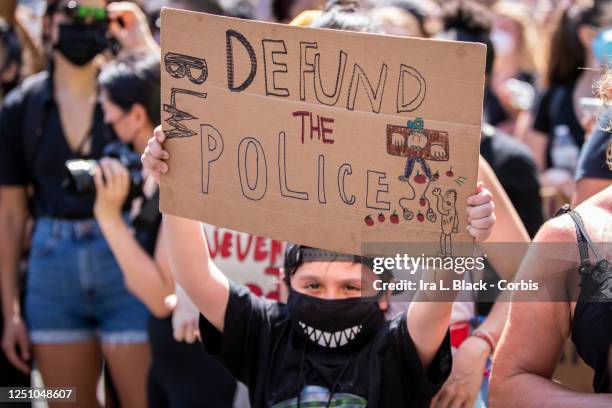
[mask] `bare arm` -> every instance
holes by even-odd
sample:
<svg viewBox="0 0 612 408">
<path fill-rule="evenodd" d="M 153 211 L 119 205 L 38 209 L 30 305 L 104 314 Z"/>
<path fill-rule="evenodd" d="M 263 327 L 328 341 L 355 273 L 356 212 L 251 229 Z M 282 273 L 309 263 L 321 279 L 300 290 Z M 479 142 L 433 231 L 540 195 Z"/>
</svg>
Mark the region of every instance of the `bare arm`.
<svg viewBox="0 0 612 408">
<path fill-rule="evenodd" d="M 15 315 L 20 315 L 21 311 L 19 305 L 19 291 L 17 277 L 18 266 L 27 216 L 26 192 L 24 187 L 6 187 L 1 187 L 0 216 L 0 264 L 2 296 L 2 305 L 3 315 L 6 320 Z"/>
<path fill-rule="evenodd" d="M 27 216 L 26 191 L 24 186 L 2 186 L 0 192 L 0 282 L 4 328 L 2 346 L 7 357 L 12 364 L 23 372 L 28 372 L 29 348 L 26 332 L 19 303 L 18 266 Z M 20 350 L 20 356 L 16 351 L 16 345 Z"/>
<path fill-rule="evenodd" d="M 511 306 L 508 323 L 503 332 L 501 342 L 495 357 L 490 389 L 490 401 L 492 406 L 515 407 L 572 407 L 577 406 L 600 407 L 609 407 L 612 402 L 612 396 L 608 395 L 585 394 L 572 391 L 550 380 L 558 361 L 561 350 L 570 333 L 571 305 L 567 302 L 528 302 L 514 301 Z M 548 276 L 557 277 L 553 283 L 559 287 L 548 285 L 547 290 L 564 289 L 568 270 L 574 270 L 571 263 L 559 251 L 559 246 L 539 245 L 531 248 L 517 276 L 523 279 L 535 278 L 541 281 L 543 271 Z M 560 217 L 545 224 L 536 237 L 533 242 L 559 242 L 572 243 L 576 240 L 571 221 L 566 217 Z"/>
<path fill-rule="evenodd" d="M 502 279 L 513 280 L 526 254 L 530 240 L 529 236 L 518 214 L 489 164 L 481 156 L 479 164 L 479 179 L 483 180 L 491 192 L 495 203 L 496 223 L 489 238 L 479 245 L 487 255 L 488 262 L 493 266 Z M 498 339 L 503 329 L 509 308 L 508 300 L 502 294 L 480 327 Z"/>
<path fill-rule="evenodd" d="M 167 261 L 164 247 L 161 243 L 164 233 L 164 229 L 162 225 L 157 242 L 155 252 L 155 259 L 150 256 L 135 239 L 132 232 L 120 216 L 114 218 L 107 218 L 100 221 L 100 226 L 123 273 L 127 288 L 144 303 L 154 316 L 161 318 L 168 316 L 171 311 L 166 305 L 164 301 L 166 297 L 174 293 L 174 284 Z"/>
<path fill-rule="evenodd" d="M 166 229 L 165 243 L 168 255 L 171 270 L 177 283 L 182 287 L 199 310 L 214 327 L 223 333 L 225 316 L 229 297 L 229 283 L 227 278 L 214 264 L 210 258 L 208 246 L 200 222 L 170 215 L 164 213 L 163 218 Z"/>
<path fill-rule="evenodd" d="M 118 262 L 129 290 L 142 301 L 155 316 L 162 317 L 169 315 L 170 310 L 165 304 L 164 299 L 174 292 L 174 283 L 170 274 L 163 246 L 159 242 L 163 235 L 163 224 L 159 231 L 154 258 L 149 255 L 135 238 L 133 233 L 123 219 L 122 214 L 122 207 L 128 195 L 130 183 L 130 177 L 126 168 L 117 160 L 105 158 L 101 160 L 94 178 L 96 189 L 96 199 L 93 212 L 112 251 Z"/>
<path fill-rule="evenodd" d="M 453 291 L 431 291 L 427 293 L 419 292 L 411 304 L 407 316 L 407 322 L 408 330 L 417 349 L 422 365 L 427 369 L 436 355 L 447 333 L 452 309 L 452 301 L 457 293 Z M 480 240 L 486 239 L 489 235 L 492 227 L 495 222 L 491 193 L 487 190 L 482 188 L 482 183 L 479 183 L 478 194 L 468 197 L 468 218 L 470 222 L 467 229 L 473 237 Z M 428 274 L 433 277 L 421 278 L 433 282 L 443 281 L 449 282 L 459 276 L 454 271 L 444 270 L 429 271 L 425 270 L 423 275 Z M 431 297 L 438 297 L 437 301 Z M 450 282 L 445 286 L 451 286 Z"/>
<path fill-rule="evenodd" d="M 229 282 L 226 276 L 218 270 L 210 258 L 208 246 L 200 223 L 195 221 L 163 213 L 163 223 L 165 227 L 165 244 L 171 271 L 177 284 L 182 287 L 199 310 L 213 326 L 222 332 L 224 328 L 225 315 L 229 298 Z M 142 156 L 142 161 L 145 169 L 159 184 L 162 173 L 168 172 L 168 164 L 164 162 L 171 157 L 163 148 L 162 144 L 166 137 L 158 125 Z"/>
</svg>

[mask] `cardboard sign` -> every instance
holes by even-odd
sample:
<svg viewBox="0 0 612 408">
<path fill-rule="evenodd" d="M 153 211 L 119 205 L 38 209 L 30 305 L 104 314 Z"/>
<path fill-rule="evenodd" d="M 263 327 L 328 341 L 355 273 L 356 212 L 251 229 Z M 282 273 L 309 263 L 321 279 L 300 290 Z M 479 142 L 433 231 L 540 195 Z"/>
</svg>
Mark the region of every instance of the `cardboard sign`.
<svg viewBox="0 0 612 408">
<path fill-rule="evenodd" d="M 465 201 L 476 187 L 484 82 L 485 46 L 480 44 L 414 39 L 331 30 L 303 28 L 249 21 L 169 9 L 162 10 L 162 123 L 166 136 L 170 170 L 161 183 L 161 211 L 256 235 L 348 253 L 362 253 L 362 242 L 432 242 L 432 252 L 451 254 L 453 243 L 473 241 L 466 231 Z"/>
<path fill-rule="evenodd" d="M 210 256 L 217 266 L 234 282 L 245 285 L 257 296 L 264 296 L 270 299 L 278 300 L 280 295 L 281 268 L 283 265 L 284 247 L 282 242 L 222 228 L 207 224 L 202 225 L 208 243 Z"/>
</svg>

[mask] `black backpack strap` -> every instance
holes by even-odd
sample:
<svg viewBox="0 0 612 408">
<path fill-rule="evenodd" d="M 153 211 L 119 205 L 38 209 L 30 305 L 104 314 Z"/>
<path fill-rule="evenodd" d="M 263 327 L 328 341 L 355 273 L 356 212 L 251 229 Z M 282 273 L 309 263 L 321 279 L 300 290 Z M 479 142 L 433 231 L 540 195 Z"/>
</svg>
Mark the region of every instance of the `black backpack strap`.
<svg viewBox="0 0 612 408">
<path fill-rule="evenodd" d="M 598 261 L 602 259 L 594 244 L 588 235 L 582 219 L 576 211 L 572 210 L 569 204 L 565 204 L 555 215 L 556 216 L 564 214 L 568 214 L 572 219 L 575 225 L 577 239 L 581 262 L 581 267 L 590 265 L 589 247 Z"/>
</svg>

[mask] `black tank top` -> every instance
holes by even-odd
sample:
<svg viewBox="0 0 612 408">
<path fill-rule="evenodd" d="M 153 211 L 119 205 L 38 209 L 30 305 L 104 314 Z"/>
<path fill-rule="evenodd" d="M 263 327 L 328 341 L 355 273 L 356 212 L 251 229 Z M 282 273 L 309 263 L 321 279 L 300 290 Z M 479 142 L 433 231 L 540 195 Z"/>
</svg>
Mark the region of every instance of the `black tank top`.
<svg viewBox="0 0 612 408">
<path fill-rule="evenodd" d="M 576 304 L 571 331 L 572 340 L 580 356 L 595 372 L 593 383 L 594 391 L 601 393 L 612 393 L 612 387 L 610 375 L 610 350 L 612 346 L 612 263 L 601 257 L 587 233 L 581 218 L 577 212 L 573 211 L 566 205 L 558 212 L 570 215 L 575 225 L 580 258 L 580 293 Z M 592 262 L 589 253 L 589 247 L 596 261 Z"/>
</svg>

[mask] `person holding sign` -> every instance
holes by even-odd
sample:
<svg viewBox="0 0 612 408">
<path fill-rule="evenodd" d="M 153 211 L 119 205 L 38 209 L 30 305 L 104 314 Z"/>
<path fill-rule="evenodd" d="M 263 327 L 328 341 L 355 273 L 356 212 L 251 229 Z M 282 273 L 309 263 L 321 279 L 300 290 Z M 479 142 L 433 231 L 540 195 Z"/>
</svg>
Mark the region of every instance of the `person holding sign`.
<svg viewBox="0 0 612 408">
<path fill-rule="evenodd" d="M 164 213 L 165 237 L 171 271 L 177 281 L 187 292 L 201 312 L 200 330 L 208 351 L 219 356 L 234 375 L 249 386 L 251 404 L 255 407 L 294 407 L 317 402 L 338 407 L 357 406 L 379 406 L 426 407 L 450 373 L 450 343 L 447 335 L 452 302 L 414 302 L 408 312 L 400 314 L 391 322 L 384 322 L 383 312 L 388 306 L 387 293 L 375 291 L 370 282 L 377 278 L 368 259 L 303 247 L 290 247 L 286 254 L 285 271 L 290 293 L 287 304 L 266 301 L 249 293 L 248 289 L 230 282 L 210 259 L 207 244 L 198 222 Z M 489 236 L 495 219 L 490 192 L 479 185 L 479 192 L 468 198 L 468 232 L 477 239 L 484 240 Z M 160 175 L 167 172 L 169 153 L 163 149 L 164 135 L 158 126 L 142 158 L 145 168 L 159 181 Z"/>
</svg>

